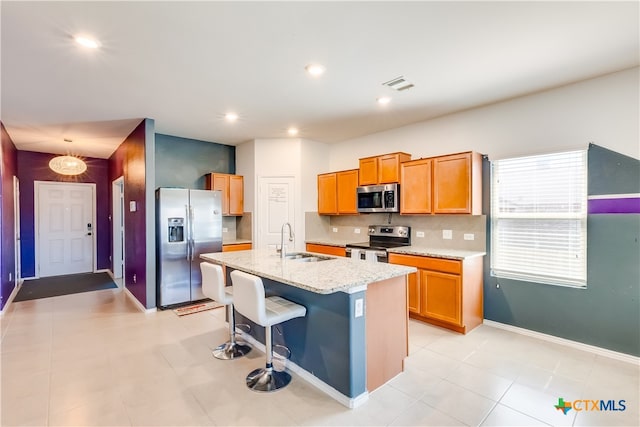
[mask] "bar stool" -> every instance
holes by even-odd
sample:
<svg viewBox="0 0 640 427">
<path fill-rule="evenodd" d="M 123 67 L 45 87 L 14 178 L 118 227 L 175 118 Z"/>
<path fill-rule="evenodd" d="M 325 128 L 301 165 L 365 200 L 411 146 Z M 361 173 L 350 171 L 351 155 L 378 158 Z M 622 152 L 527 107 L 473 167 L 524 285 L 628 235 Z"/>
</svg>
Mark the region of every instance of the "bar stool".
<svg viewBox="0 0 640 427">
<path fill-rule="evenodd" d="M 272 349 L 272 326 L 297 317 L 304 317 L 306 313 L 306 307 L 277 296 L 266 297 L 262 279 L 256 276 L 235 270 L 231 272 L 231 279 L 234 290 L 235 306 L 239 313 L 261 326 L 265 327 L 265 343 L 266 363 L 265 368 L 260 368 L 253 371 L 246 377 L 246 383 L 249 388 L 255 391 L 270 392 L 283 388 L 291 382 L 291 376 L 288 372 L 274 370 L 272 363 L 273 354 Z"/>
<path fill-rule="evenodd" d="M 202 276 L 202 291 L 205 296 L 217 302 L 226 306 L 228 310 L 229 330 L 230 341 L 220 345 L 213 350 L 213 356 L 219 359 L 228 360 L 239 358 L 250 352 L 251 348 L 249 345 L 239 343 L 236 341 L 235 322 L 232 287 L 226 287 L 223 278 L 223 270 L 221 266 L 203 261 L 200 265 Z"/>
</svg>

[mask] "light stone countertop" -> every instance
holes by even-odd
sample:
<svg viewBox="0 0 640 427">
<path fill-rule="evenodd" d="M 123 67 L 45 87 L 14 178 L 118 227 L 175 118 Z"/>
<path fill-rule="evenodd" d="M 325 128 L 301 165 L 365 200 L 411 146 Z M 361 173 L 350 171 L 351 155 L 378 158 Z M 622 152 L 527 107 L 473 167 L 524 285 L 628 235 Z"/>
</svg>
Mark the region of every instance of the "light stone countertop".
<svg viewBox="0 0 640 427">
<path fill-rule="evenodd" d="M 305 241 L 305 243 L 310 244 L 314 244 L 341 247 L 345 248 L 347 244 L 369 241 L 368 236 L 364 236 L 360 241 L 351 239 L 350 240 L 340 239 L 317 238 L 307 239 Z"/>
<path fill-rule="evenodd" d="M 240 244 L 252 243 L 252 240 L 246 239 L 232 239 L 228 240 L 223 240 L 223 245 L 227 245 Z"/>
<path fill-rule="evenodd" d="M 347 258 L 321 255 L 332 259 L 318 262 L 305 262 L 298 260 L 283 259 L 272 250 L 259 249 L 255 250 L 232 252 L 222 252 L 202 254 L 201 258 L 207 261 L 240 270 L 279 282 L 320 294 L 328 294 L 338 292 L 353 293 L 365 290 L 367 284 L 405 275 L 417 271 L 415 267 L 369 262 Z"/>
<path fill-rule="evenodd" d="M 390 253 L 424 256 L 438 258 L 461 260 L 486 255 L 486 252 L 462 250 L 435 248 L 412 246 L 401 246 L 403 247 L 391 248 L 387 250 Z"/>
</svg>

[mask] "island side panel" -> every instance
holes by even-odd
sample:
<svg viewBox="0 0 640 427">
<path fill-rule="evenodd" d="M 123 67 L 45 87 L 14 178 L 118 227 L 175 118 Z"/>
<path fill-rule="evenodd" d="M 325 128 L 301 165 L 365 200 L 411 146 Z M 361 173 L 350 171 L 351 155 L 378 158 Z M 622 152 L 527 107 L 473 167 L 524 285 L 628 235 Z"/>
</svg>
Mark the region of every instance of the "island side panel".
<svg viewBox="0 0 640 427">
<path fill-rule="evenodd" d="M 367 388 L 370 392 L 381 386 L 404 370 L 404 360 L 408 355 L 408 312 L 407 289 L 407 275 L 369 284 L 366 293 L 366 305 L 365 309 L 366 325 Z"/>
<path fill-rule="evenodd" d="M 319 294 L 268 279 L 262 278 L 267 296 L 277 295 L 307 307 L 307 312 L 305 318 L 297 318 L 274 326 L 273 343 L 286 346 L 291 352 L 291 361 L 346 396 L 354 398 L 366 392 L 365 316 L 354 318 L 355 299 L 365 299 L 365 292 L 350 294 L 339 292 L 328 294 Z M 236 312 L 236 324 L 246 323 L 251 326 L 250 335 L 264 344 L 264 328 L 258 325 Z M 230 273 L 233 269 L 227 267 L 227 283 L 231 284 Z"/>
</svg>

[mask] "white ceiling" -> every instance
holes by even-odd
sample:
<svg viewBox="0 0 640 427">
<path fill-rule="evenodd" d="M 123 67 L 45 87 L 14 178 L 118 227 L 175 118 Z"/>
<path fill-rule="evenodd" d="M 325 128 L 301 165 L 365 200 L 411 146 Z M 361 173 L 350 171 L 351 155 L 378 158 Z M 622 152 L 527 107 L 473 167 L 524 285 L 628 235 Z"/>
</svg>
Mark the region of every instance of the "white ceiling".
<svg viewBox="0 0 640 427">
<path fill-rule="evenodd" d="M 155 132 L 233 145 L 256 138 L 287 137 L 287 127 L 299 127 L 299 137 L 333 143 L 636 66 L 640 63 L 639 2 L 270 2 L 0 2 L 1 24 L 1 119 L 19 150 L 75 154 L 106 159 L 143 117 L 155 119 Z M 102 47 L 91 52 L 74 44 L 72 35 L 87 33 L 100 40 Z M 416 86 L 400 93 L 384 87 L 381 83 L 402 75 Z M 315 61 L 326 66 L 325 76 L 315 79 L 305 74 L 304 66 Z M 389 105 L 381 108 L 374 100 L 383 94 L 394 97 Z M 232 110 L 241 115 L 237 123 L 226 123 L 223 115 Z"/>
</svg>

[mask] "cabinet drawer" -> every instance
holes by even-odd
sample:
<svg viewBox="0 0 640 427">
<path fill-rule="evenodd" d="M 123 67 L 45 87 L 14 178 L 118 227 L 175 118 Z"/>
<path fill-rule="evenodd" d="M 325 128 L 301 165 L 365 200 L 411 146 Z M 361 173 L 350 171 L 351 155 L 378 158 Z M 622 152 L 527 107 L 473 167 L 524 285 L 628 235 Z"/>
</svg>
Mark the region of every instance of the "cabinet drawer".
<svg viewBox="0 0 640 427">
<path fill-rule="evenodd" d="M 453 260 L 438 258 L 391 253 L 389 256 L 389 263 L 411 266 L 418 268 L 455 274 L 461 274 L 462 268 L 462 262 L 458 260 Z"/>
</svg>

